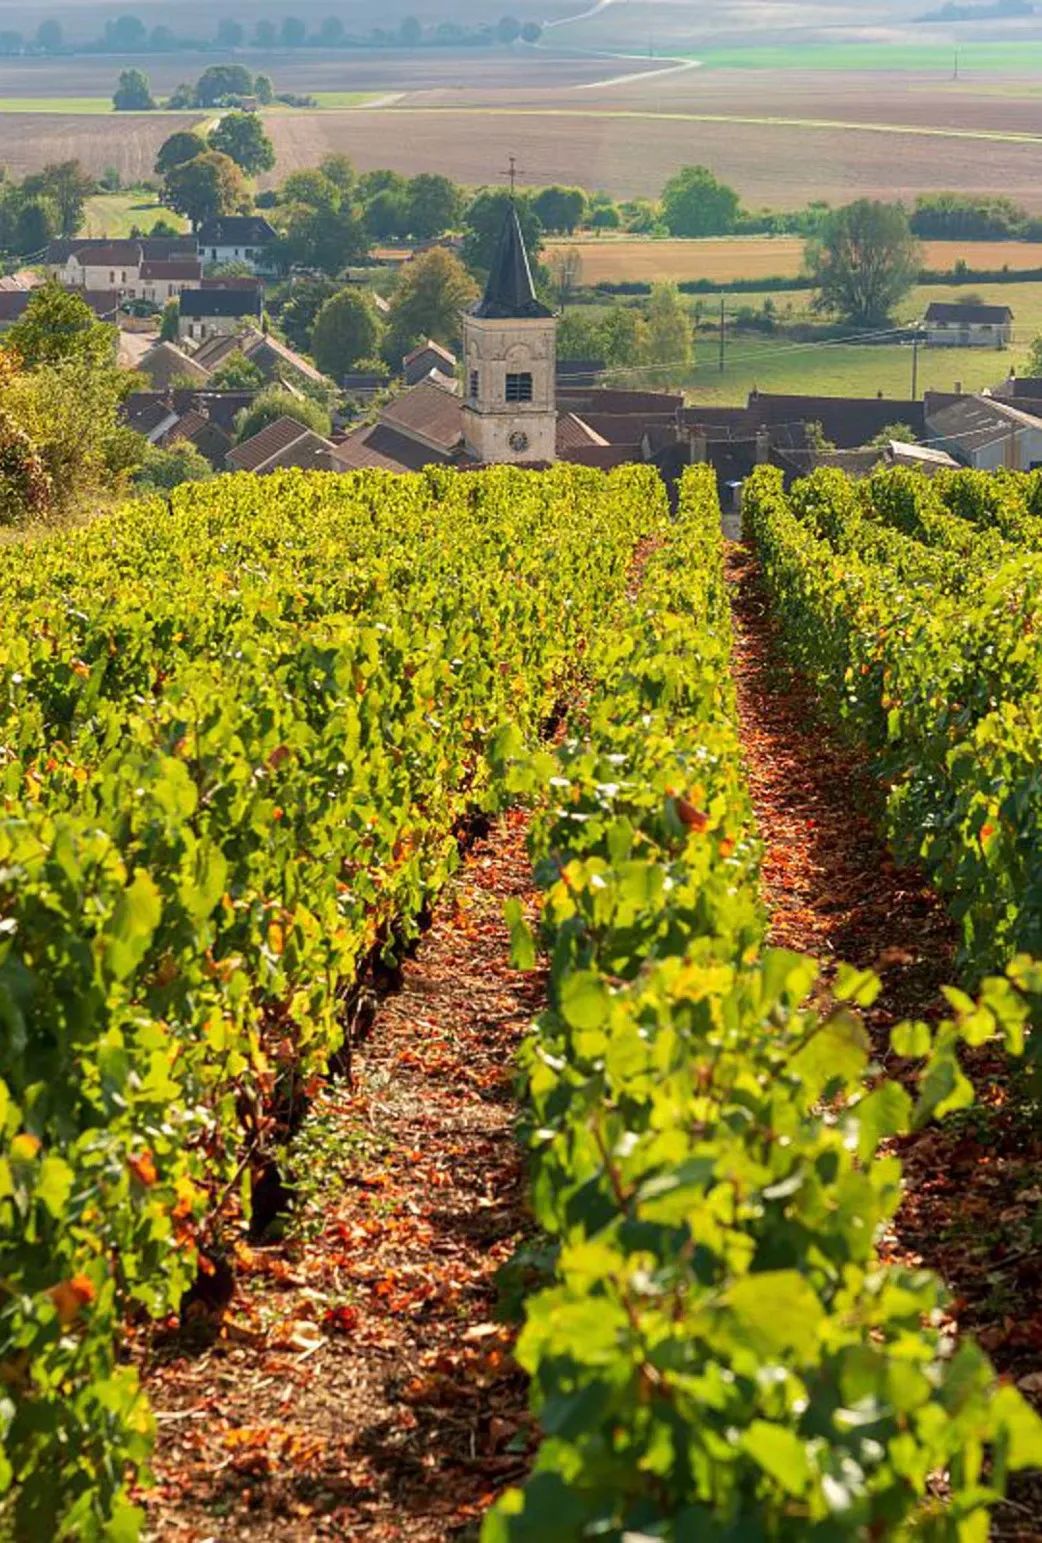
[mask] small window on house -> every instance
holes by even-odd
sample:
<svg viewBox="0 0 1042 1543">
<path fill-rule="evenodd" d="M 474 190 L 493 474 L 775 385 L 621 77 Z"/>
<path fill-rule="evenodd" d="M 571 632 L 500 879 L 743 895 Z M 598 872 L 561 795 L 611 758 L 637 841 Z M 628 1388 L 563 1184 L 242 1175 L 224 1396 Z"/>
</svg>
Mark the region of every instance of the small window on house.
<svg viewBox="0 0 1042 1543">
<path fill-rule="evenodd" d="M 521 373 L 506 373 L 505 396 L 507 402 L 531 402 L 533 398 L 533 379 L 530 371 Z"/>
<path fill-rule="evenodd" d="M 469 381 L 469 394 L 472 399 L 476 399 L 479 394 L 479 388 L 480 382 L 478 370 L 471 370 Z"/>
<path fill-rule="evenodd" d="M 114 286 L 115 282 L 115 272 L 110 270 L 110 285 Z"/>
</svg>

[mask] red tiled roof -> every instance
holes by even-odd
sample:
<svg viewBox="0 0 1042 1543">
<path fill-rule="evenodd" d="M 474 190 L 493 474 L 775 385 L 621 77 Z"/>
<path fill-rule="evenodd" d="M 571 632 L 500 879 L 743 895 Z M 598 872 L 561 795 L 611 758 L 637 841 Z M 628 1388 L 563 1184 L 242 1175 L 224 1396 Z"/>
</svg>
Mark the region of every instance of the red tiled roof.
<svg viewBox="0 0 1042 1543">
<path fill-rule="evenodd" d="M 163 280 L 182 281 L 201 280 L 202 264 L 198 259 L 186 259 L 179 261 L 146 261 L 141 265 L 141 280 Z"/>
<path fill-rule="evenodd" d="M 447 454 L 427 448 L 382 422 L 356 431 L 334 447 L 334 456 L 339 466 L 345 470 L 379 468 L 397 472 L 418 471 L 431 464 L 448 464 L 453 458 Z"/>
<path fill-rule="evenodd" d="M 429 339 L 406 354 L 403 360 L 403 365 L 409 365 L 426 354 L 432 353 L 444 361 L 449 363 L 453 370 L 457 364 L 456 357 L 446 348 Z"/>
<path fill-rule="evenodd" d="M 74 251 L 72 255 L 84 266 L 103 266 L 138 267 L 142 259 L 141 245 L 135 240 L 115 240 L 104 245 L 83 247 Z"/>
<path fill-rule="evenodd" d="M 229 451 L 226 459 L 232 470 L 253 470 L 288 447 L 307 432 L 306 427 L 294 418 L 282 416 L 267 425 L 255 435 Z"/>
<path fill-rule="evenodd" d="M 384 409 L 382 415 L 383 422 L 407 434 L 417 435 L 434 446 L 447 452 L 455 449 L 463 438 L 461 402 L 455 394 L 430 380 L 424 380 L 399 396 Z"/>
<path fill-rule="evenodd" d="M 587 446 L 607 444 L 609 441 L 601 436 L 582 419 L 573 413 L 563 413 L 558 418 L 556 432 L 556 448 L 559 455 L 569 450 Z"/>
</svg>

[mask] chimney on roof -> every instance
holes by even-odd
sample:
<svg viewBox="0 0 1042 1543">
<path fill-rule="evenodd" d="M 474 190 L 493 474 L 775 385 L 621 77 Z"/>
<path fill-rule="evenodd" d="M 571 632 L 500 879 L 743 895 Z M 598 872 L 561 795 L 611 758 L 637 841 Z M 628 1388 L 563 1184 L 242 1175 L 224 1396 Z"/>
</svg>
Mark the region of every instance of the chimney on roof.
<svg viewBox="0 0 1042 1543">
<path fill-rule="evenodd" d="M 755 439 L 755 464 L 760 465 L 766 464 L 769 459 L 771 444 L 771 436 L 769 427 L 764 426 L 757 429 Z"/>
</svg>

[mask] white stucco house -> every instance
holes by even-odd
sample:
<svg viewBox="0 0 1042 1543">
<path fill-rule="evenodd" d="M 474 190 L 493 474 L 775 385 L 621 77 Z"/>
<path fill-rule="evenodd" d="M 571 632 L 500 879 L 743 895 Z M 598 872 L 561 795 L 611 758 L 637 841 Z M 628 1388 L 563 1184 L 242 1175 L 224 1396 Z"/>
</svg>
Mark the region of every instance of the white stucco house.
<svg viewBox="0 0 1042 1543">
<path fill-rule="evenodd" d="M 1013 335 L 1013 312 L 1008 306 L 936 302 L 929 306 L 922 324 L 928 345 L 935 347 L 979 347 L 1004 348 L 1009 346 Z"/>
</svg>

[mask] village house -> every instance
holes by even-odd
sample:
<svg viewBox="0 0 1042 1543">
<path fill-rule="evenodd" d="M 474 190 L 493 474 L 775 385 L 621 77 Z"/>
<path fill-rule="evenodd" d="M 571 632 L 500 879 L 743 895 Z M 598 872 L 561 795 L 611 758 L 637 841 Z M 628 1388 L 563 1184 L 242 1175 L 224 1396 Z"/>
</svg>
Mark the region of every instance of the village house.
<svg viewBox="0 0 1042 1543">
<path fill-rule="evenodd" d="M 456 384 L 457 358 L 451 351 L 428 338 L 424 343 L 411 350 L 402 360 L 402 373 L 406 386 L 412 386 L 433 375 L 440 383 L 454 389 Z"/>
<path fill-rule="evenodd" d="M 144 298 L 143 284 L 157 285 L 165 281 L 159 272 L 166 265 L 176 265 L 176 274 L 168 280 L 183 287 L 201 280 L 201 265 L 194 236 L 129 238 L 122 240 L 88 238 L 66 239 L 50 243 L 43 262 L 48 276 L 65 287 L 93 291 L 116 291 L 131 298 Z"/>
<path fill-rule="evenodd" d="M 257 474 L 268 474 L 276 470 L 293 467 L 309 470 L 340 470 L 335 458 L 334 443 L 286 415 L 268 424 L 255 435 L 229 450 L 225 458 L 226 468 L 231 471 L 248 471 Z"/>
<path fill-rule="evenodd" d="M 197 234 L 199 254 L 206 266 L 234 264 L 246 265 L 253 273 L 269 273 L 272 268 L 271 252 L 277 233 L 266 219 L 258 215 L 231 215 L 217 217 L 203 223 Z"/>
<path fill-rule="evenodd" d="M 1020 471 L 1034 470 L 1042 465 L 1042 417 L 1008 401 L 987 395 L 927 392 L 924 407 L 929 441 L 949 454 L 962 465 L 987 471 L 1003 468 Z"/>
<path fill-rule="evenodd" d="M 262 320 L 263 298 L 259 289 L 221 288 L 208 287 L 183 292 L 179 299 L 178 335 L 180 340 L 202 344 L 211 338 L 233 336 L 245 326 Z"/>
<path fill-rule="evenodd" d="M 1011 343 L 1013 331 L 1013 312 L 1008 306 L 962 303 L 933 302 L 928 308 L 923 323 L 928 345 L 935 347 L 977 347 L 1006 348 Z"/>
</svg>

